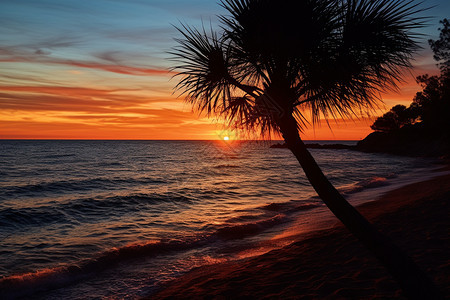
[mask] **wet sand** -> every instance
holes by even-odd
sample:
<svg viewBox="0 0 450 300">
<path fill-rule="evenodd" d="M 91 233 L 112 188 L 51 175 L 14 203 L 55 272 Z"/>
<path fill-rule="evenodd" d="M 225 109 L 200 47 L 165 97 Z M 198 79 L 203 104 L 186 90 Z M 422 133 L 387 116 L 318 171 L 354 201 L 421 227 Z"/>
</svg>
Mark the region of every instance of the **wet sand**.
<svg viewBox="0 0 450 300">
<path fill-rule="evenodd" d="M 402 293 L 397 284 L 371 254 L 339 223 L 330 230 L 315 232 L 308 237 L 283 248 L 252 258 L 197 268 L 170 283 L 150 298 L 155 299 L 249 299 L 255 298 L 292 299 L 372 299 L 403 298 Z M 378 200 L 359 206 L 358 210 L 394 241 L 402 249 L 432 278 L 446 298 L 450 298 L 450 174 L 410 185 L 387 193 Z"/>
</svg>

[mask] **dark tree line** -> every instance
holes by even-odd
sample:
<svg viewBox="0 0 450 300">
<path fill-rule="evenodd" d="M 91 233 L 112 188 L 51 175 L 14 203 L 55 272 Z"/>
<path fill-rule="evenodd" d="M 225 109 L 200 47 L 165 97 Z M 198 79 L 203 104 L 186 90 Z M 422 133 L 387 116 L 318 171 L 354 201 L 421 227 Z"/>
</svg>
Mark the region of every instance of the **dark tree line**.
<svg viewBox="0 0 450 300">
<path fill-rule="evenodd" d="M 429 44 L 434 54 L 434 58 L 438 63 L 440 70 L 440 75 L 430 76 L 427 74 L 419 76 L 415 79 L 422 87 L 422 91 L 417 92 L 410 106 L 398 105 L 391 108 L 391 110 L 375 120 L 371 128 L 376 131 L 385 132 L 389 132 L 396 131 L 404 127 L 419 126 L 427 130 L 447 134 L 450 132 L 450 119 L 449 115 L 450 111 L 450 25 L 448 20 L 444 19 L 439 22 L 444 26 L 440 29 L 440 36 L 438 40 L 429 40 Z"/>
</svg>

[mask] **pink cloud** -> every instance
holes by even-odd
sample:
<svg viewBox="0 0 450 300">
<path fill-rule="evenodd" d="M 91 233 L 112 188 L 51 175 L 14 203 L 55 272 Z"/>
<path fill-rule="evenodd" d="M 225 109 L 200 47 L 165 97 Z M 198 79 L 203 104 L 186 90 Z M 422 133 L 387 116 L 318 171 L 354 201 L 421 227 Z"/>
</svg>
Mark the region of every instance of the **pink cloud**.
<svg viewBox="0 0 450 300">
<path fill-rule="evenodd" d="M 0 56 L 0 62 L 24 62 L 46 64 L 56 64 L 82 68 L 95 69 L 115 73 L 128 75 L 145 76 L 154 75 L 158 76 L 165 75 L 170 75 L 171 71 L 167 69 L 155 67 L 139 67 L 124 65 L 117 62 L 111 61 L 111 63 L 103 63 L 92 61 L 79 61 L 75 60 L 54 58 L 44 55 L 36 55 L 36 53 L 24 54 L 26 53 L 16 53 L 10 49 L 0 48 Z"/>
<path fill-rule="evenodd" d="M 154 68 L 144 68 L 121 65 L 104 64 L 95 62 L 85 62 L 66 60 L 53 60 L 48 63 L 60 64 L 78 67 L 84 68 L 97 69 L 101 70 L 120 74 L 133 75 L 167 75 L 171 72 L 169 70 Z"/>
</svg>

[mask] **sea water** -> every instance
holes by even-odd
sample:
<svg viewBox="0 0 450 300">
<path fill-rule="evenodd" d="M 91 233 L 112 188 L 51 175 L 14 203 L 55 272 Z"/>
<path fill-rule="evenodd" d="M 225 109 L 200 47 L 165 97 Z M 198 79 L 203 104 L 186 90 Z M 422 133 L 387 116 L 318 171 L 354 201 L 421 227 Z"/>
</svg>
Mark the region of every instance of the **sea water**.
<svg viewBox="0 0 450 300">
<path fill-rule="evenodd" d="M 316 230 L 328 211 L 310 185 L 298 163 L 288 149 L 272 149 L 269 142 L 243 141 L 27 141 L 2 140 L 0 147 L 0 298 L 28 297 L 47 299 L 82 299 L 112 297 L 132 299 L 150 295 L 167 282 L 196 267 L 260 254 L 289 243 L 285 233 Z M 313 155 L 328 178 L 354 204 L 375 200 L 381 193 L 389 188 L 431 176 L 430 170 L 437 167 L 433 160 L 381 154 L 365 153 L 350 150 L 310 149 Z M 341 143 L 352 145 L 357 142 L 347 141 Z"/>
</svg>

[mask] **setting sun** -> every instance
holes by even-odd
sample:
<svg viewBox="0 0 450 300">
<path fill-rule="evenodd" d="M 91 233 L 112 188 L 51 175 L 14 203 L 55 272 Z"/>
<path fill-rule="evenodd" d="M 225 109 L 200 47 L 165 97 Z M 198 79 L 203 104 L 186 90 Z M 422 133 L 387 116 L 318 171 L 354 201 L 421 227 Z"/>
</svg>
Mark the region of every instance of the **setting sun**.
<svg viewBox="0 0 450 300">
<path fill-rule="evenodd" d="M 227 137 L 226 135 L 223 139 L 223 140 L 228 141 L 229 139 L 228 135 Z"/>
</svg>

